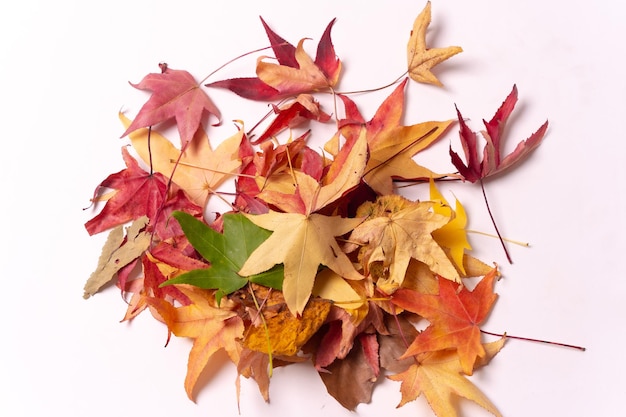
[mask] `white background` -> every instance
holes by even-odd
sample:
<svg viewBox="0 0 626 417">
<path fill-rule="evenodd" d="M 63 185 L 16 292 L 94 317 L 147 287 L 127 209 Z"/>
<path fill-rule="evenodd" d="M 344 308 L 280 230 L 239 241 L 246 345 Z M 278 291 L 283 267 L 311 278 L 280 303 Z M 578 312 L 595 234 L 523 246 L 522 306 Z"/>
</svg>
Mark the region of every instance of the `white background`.
<svg viewBox="0 0 626 417">
<path fill-rule="evenodd" d="M 330 19 L 338 17 L 331 37 L 345 67 L 340 90 L 380 87 L 404 72 L 406 42 L 413 22 L 425 1 L 368 2 L 319 0 L 298 5 L 292 1 L 90 1 L 5 1 L 0 8 L 0 124 L 3 148 L 1 163 L 2 281 L 0 363 L 0 414 L 10 416 L 80 415 L 237 416 L 233 367 L 216 365 L 193 404 L 182 389 L 190 343 L 176 338 L 165 348 L 166 329 L 146 313 L 130 324 L 119 324 L 126 306 L 113 287 L 86 301 L 82 299 L 82 286 L 96 264 L 105 236 L 89 237 L 82 224 L 95 214 L 86 208 L 94 188 L 106 176 L 123 168 L 118 109 L 134 115 L 148 95 L 129 87 L 164 61 L 201 79 L 224 62 L 244 52 L 268 45 L 258 15 L 290 42 L 311 36 L 306 48 L 313 48 Z M 516 82 L 521 99 L 512 119 L 507 151 L 547 119 L 551 122 L 546 140 L 524 164 L 486 185 L 490 201 L 504 235 L 532 243 L 530 248 L 509 246 L 515 263 L 507 265 L 497 240 L 471 235 L 477 257 L 502 264 L 503 279 L 495 285 L 500 297 L 484 329 L 587 346 L 586 352 L 511 340 L 487 368 L 471 377 L 506 416 L 618 416 L 625 392 L 623 351 L 626 285 L 624 281 L 624 127 L 624 12 L 618 1 L 434 1 L 428 40 L 432 46 L 461 45 L 465 51 L 435 69 L 445 89 L 410 83 L 405 124 L 454 117 L 454 102 L 477 131 L 482 117 L 489 119 Z M 277 370 L 270 386 L 271 404 L 265 405 L 252 381 L 242 382 L 241 412 L 243 416 L 350 415 L 331 398 L 310 366 Z M 396 411 L 399 385 L 387 380 L 375 389 L 372 405 L 359 405 L 356 416 L 430 415 L 423 397 Z M 242 102 L 224 91 L 209 91 L 228 122 L 208 132 L 215 143 L 233 133 L 229 119 L 248 118 L 250 127 L 266 109 L 265 104 Z M 452 192 L 466 205 L 472 229 L 492 231 L 477 186 L 456 184 L 440 188 L 452 200 Z M 452 169 L 446 153 L 449 142 L 459 150 L 455 133 L 417 159 L 433 168 Z M 391 89 L 355 98 L 367 120 Z M 241 60 L 211 79 L 253 74 L 253 60 Z M 464 416 L 488 415 L 466 401 L 460 401 Z"/>
</svg>

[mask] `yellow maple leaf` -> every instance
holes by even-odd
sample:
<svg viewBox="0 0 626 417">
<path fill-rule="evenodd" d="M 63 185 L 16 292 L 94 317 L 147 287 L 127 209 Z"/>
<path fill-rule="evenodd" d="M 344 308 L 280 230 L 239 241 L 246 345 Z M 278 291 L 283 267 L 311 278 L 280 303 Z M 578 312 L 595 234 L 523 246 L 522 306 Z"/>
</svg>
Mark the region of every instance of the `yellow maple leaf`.
<svg viewBox="0 0 626 417">
<path fill-rule="evenodd" d="M 362 296 L 343 278 L 330 269 L 322 269 L 316 276 L 312 294 L 319 297 L 332 301 L 335 306 L 342 308 L 352 315 L 365 304 L 366 298 Z"/>
<path fill-rule="evenodd" d="M 451 350 L 445 351 L 429 352 L 417 355 L 417 363 L 413 364 L 406 371 L 387 377 L 392 380 L 401 382 L 401 390 L 402 398 L 398 406 L 402 406 L 418 397 L 423 393 L 432 409 L 438 417 L 456 417 L 457 413 L 452 396 L 459 396 L 471 400 L 496 416 L 500 417 L 501 415 L 493 403 L 473 384 L 463 375 L 457 351 Z M 484 344 L 486 355 L 478 365 L 484 365 L 494 356 L 498 353 L 504 344 L 505 337 L 495 342 Z"/>
<path fill-rule="evenodd" d="M 238 274 L 248 276 L 263 272 L 280 263 L 284 263 L 284 272 L 283 291 L 287 305 L 294 314 L 302 313 L 311 293 L 319 265 L 325 265 L 344 278 L 357 280 L 364 278 L 356 270 L 349 259 L 339 246 L 335 238 L 351 231 L 361 222 L 362 218 L 343 218 L 339 216 L 325 216 L 320 214 L 282 213 L 272 211 L 259 215 L 246 215 L 246 217 L 259 227 L 273 231 L 272 235 L 255 250 L 244 264 Z"/>
<path fill-rule="evenodd" d="M 433 212 L 434 202 L 413 202 L 398 195 L 380 196 L 375 203 L 365 203 L 359 210 L 358 215 L 370 209 L 370 217 L 353 230 L 349 238 L 350 242 L 355 242 L 364 244 L 361 250 L 364 267 L 376 261 L 382 261 L 384 267 L 388 269 L 388 277 L 377 280 L 377 286 L 383 291 L 390 294 L 402 285 L 411 258 L 421 261 L 425 264 L 435 273 L 455 282 L 460 282 L 460 277 L 458 272 L 443 250 L 432 237 L 432 232 L 449 222 L 449 217 Z"/>
<path fill-rule="evenodd" d="M 185 191 L 189 198 L 199 206 L 204 207 L 208 199 L 222 183 L 236 173 L 241 165 L 241 161 L 238 157 L 239 148 L 244 134 L 243 129 L 239 129 L 237 133 L 225 140 L 214 150 L 211 145 L 203 129 L 199 129 L 194 138 L 181 157 L 179 164 L 174 171 L 175 163 L 179 158 L 181 151 L 177 148 L 166 138 L 153 130 L 148 135 L 148 129 L 139 129 L 129 134 L 132 145 L 142 159 L 147 164 L 152 164 L 152 170 L 160 173 L 170 178 L 174 170 L 172 181 Z M 124 126 L 130 125 L 130 120 L 120 112 L 119 116 Z"/>
<path fill-rule="evenodd" d="M 466 274 L 463 263 L 465 250 L 472 250 L 467 238 L 466 228 L 467 222 L 467 217 L 464 208 L 458 200 L 456 200 L 455 211 L 451 208 L 447 201 L 439 191 L 436 186 L 432 178 L 430 180 L 430 200 L 439 204 L 433 206 L 433 211 L 448 217 L 451 219 L 448 223 L 432 233 L 433 238 L 442 246 L 449 249 L 452 259 L 462 274 Z"/>
<path fill-rule="evenodd" d="M 431 4 L 429 0 L 425 7 L 415 20 L 411 33 L 407 47 L 408 70 L 410 78 L 418 82 L 443 86 L 431 71 L 433 67 L 456 54 L 462 52 L 462 48 L 457 46 L 451 46 L 443 48 L 427 48 L 426 43 L 426 31 L 431 21 Z"/>
</svg>

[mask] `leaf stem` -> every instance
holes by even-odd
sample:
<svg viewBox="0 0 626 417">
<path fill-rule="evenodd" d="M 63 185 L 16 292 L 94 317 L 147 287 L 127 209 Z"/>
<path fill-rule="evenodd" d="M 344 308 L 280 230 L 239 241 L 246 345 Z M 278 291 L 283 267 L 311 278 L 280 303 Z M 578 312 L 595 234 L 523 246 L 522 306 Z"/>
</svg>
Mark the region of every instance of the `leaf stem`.
<svg viewBox="0 0 626 417">
<path fill-rule="evenodd" d="M 271 378 L 273 374 L 273 358 L 271 341 L 269 335 L 269 330 L 264 316 L 261 311 L 261 304 L 260 306 L 257 300 L 250 282 L 248 282 L 249 290 L 256 308 L 257 308 L 257 315 L 261 320 L 265 332 L 267 344 L 268 351 L 269 367 L 269 377 Z M 264 305 L 267 299 L 263 301 L 263 305 Z M 269 298 L 269 292 L 268 295 Z"/>
<path fill-rule="evenodd" d="M 486 207 L 489 215 L 497 235 L 500 241 L 508 261 L 511 265 L 513 263 L 512 259 L 510 255 L 502 237 L 500 233 L 489 205 L 485 189 L 483 180 L 482 178 L 479 180 Z"/>
<path fill-rule="evenodd" d="M 394 80 L 394 81 L 383 86 L 371 89 L 366 89 L 353 91 L 343 92 L 334 92 L 333 90 L 333 94 L 348 95 L 353 94 L 357 94 L 373 92 L 382 90 L 398 83 L 403 78 L 408 74 L 408 70 L 401 75 Z"/>
<path fill-rule="evenodd" d="M 252 54 L 266 50 L 272 48 L 272 46 L 268 46 L 260 48 L 245 53 L 231 59 L 214 70 L 210 73 L 200 82 L 197 84 L 201 85 L 206 82 L 206 80 L 219 71 L 230 64 L 237 60 Z M 282 46 L 287 44 L 286 42 L 279 44 L 275 46 Z"/>
<path fill-rule="evenodd" d="M 499 334 L 486 331 L 481 329 L 480 331 L 485 334 L 492 335 L 490 336 L 505 337 L 520 340 L 547 344 L 559 346 L 578 350 L 582 351 L 586 351 L 585 347 L 574 345 L 561 343 L 531 338 L 522 337 L 518 336 L 512 336 L 505 333 L 503 334 Z"/>
<path fill-rule="evenodd" d="M 154 172 L 153 169 L 152 151 L 151 146 L 151 136 L 152 126 L 148 126 L 148 134 L 147 136 L 149 160 L 150 172 L 150 176 L 152 176 Z"/>
<path fill-rule="evenodd" d="M 511 239 L 507 238 L 502 238 L 502 240 L 517 245 L 527 247 L 531 246 L 528 242 L 524 242 Z M 499 236 L 488 233 L 480 231 L 468 229 L 466 232 L 494 238 L 499 238 L 497 237 Z"/>
</svg>

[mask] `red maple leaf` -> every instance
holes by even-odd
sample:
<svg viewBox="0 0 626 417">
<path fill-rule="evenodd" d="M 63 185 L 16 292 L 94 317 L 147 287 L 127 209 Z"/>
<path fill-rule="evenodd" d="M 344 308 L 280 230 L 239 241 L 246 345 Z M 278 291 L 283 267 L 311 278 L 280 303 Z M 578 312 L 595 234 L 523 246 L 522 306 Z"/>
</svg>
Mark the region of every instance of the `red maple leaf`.
<svg viewBox="0 0 626 417">
<path fill-rule="evenodd" d="M 468 165 L 464 164 L 459 155 L 450 148 L 450 154 L 452 162 L 464 179 L 473 183 L 479 180 L 496 174 L 508 168 L 525 157 L 541 143 L 548 126 L 547 121 L 534 133 L 527 139 L 520 142 L 512 152 L 502 159 L 501 154 L 502 133 L 509 117 L 517 101 L 517 87 L 514 85 L 512 90 L 490 121 L 483 120 L 486 130 L 480 132 L 486 141 L 483 150 L 482 162 L 478 160 L 476 135 L 467 125 L 457 107 L 457 113 L 460 126 L 460 139 Z"/>
<path fill-rule="evenodd" d="M 182 147 L 190 142 L 201 124 L 202 118 L 205 111 L 217 117 L 219 125 L 220 115 L 219 111 L 207 95 L 200 87 L 194 78 L 189 72 L 182 70 L 175 70 L 168 68 L 166 64 L 159 64 L 163 73 L 152 73 L 147 75 L 137 84 L 130 84 L 139 89 L 151 91 L 152 95 L 148 101 L 144 104 L 131 124 L 121 137 L 123 137 L 140 128 L 149 127 L 174 118 L 178 128 Z"/>
<path fill-rule="evenodd" d="M 153 222 L 166 199 L 167 187 L 167 180 L 161 173 L 148 173 L 141 168 L 138 163 L 128 152 L 124 146 L 122 153 L 127 168 L 119 172 L 112 174 L 99 184 L 95 191 L 93 201 L 97 200 L 97 196 L 103 188 L 107 188 L 116 190 L 114 195 L 109 199 L 101 212 L 85 224 L 88 233 L 92 235 L 136 219 L 145 215 Z"/>
<path fill-rule="evenodd" d="M 307 56 L 302 47 L 302 39 L 296 48 L 271 30 L 262 18 L 261 19 L 272 48 L 279 65 L 267 63 L 261 60 L 257 61 L 257 77 L 246 77 L 227 79 L 205 85 L 209 87 L 227 88 L 242 97 L 254 100 L 271 101 L 290 96 L 334 86 L 338 79 L 341 68 L 341 63 L 335 53 L 330 34 L 335 18 L 328 24 L 318 44 L 315 61 Z"/>
<path fill-rule="evenodd" d="M 395 305 L 424 317 L 430 322 L 429 327 L 417 336 L 402 357 L 404 358 L 426 352 L 437 351 L 452 348 L 457 349 L 461 366 L 466 374 L 471 375 L 477 358 L 486 356 L 481 340 L 479 324 L 485 319 L 497 297 L 493 292 L 493 283 L 498 271 L 494 269 L 483 278 L 471 292 L 464 286 L 459 290 L 459 284 L 443 278 L 439 277 L 439 294 L 435 295 L 427 294 L 422 294 L 417 291 L 401 288 L 393 294 L 392 301 Z"/>
<path fill-rule="evenodd" d="M 324 123 L 330 120 L 331 116 L 321 110 L 318 102 L 309 94 L 302 94 L 297 97 L 296 101 L 290 103 L 283 107 L 274 106 L 273 110 L 276 115 L 275 119 L 259 137 L 251 142 L 253 144 L 259 144 L 275 136 L 282 131 L 288 128 L 293 128 L 308 120 L 314 120 Z"/>
</svg>

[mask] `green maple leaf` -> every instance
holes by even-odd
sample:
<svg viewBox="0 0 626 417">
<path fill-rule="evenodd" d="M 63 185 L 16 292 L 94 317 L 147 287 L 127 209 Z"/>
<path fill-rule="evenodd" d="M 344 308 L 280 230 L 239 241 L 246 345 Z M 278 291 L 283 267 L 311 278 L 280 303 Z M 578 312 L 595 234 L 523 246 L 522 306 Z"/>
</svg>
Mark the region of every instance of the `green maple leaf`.
<svg viewBox="0 0 626 417">
<path fill-rule="evenodd" d="M 206 289 L 217 289 L 216 298 L 218 302 L 223 296 L 231 293 L 245 286 L 248 282 L 252 282 L 276 289 L 281 289 L 284 275 L 284 269 L 282 265 L 277 265 L 269 270 L 261 273 L 248 276 L 242 276 L 237 273 L 253 251 L 258 247 L 270 236 L 271 232 L 257 226 L 241 214 L 227 214 L 223 215 L 224 233 L 220 234 L 198 219 L 184 212 L 176 211 L 172 215 L 179 223 L 190 243 L 203 258 L 210 262 L 210 268 L 189 271 L 163 283 L 162 285 L 181 284 L 187 284 Z"/>
</svg>

